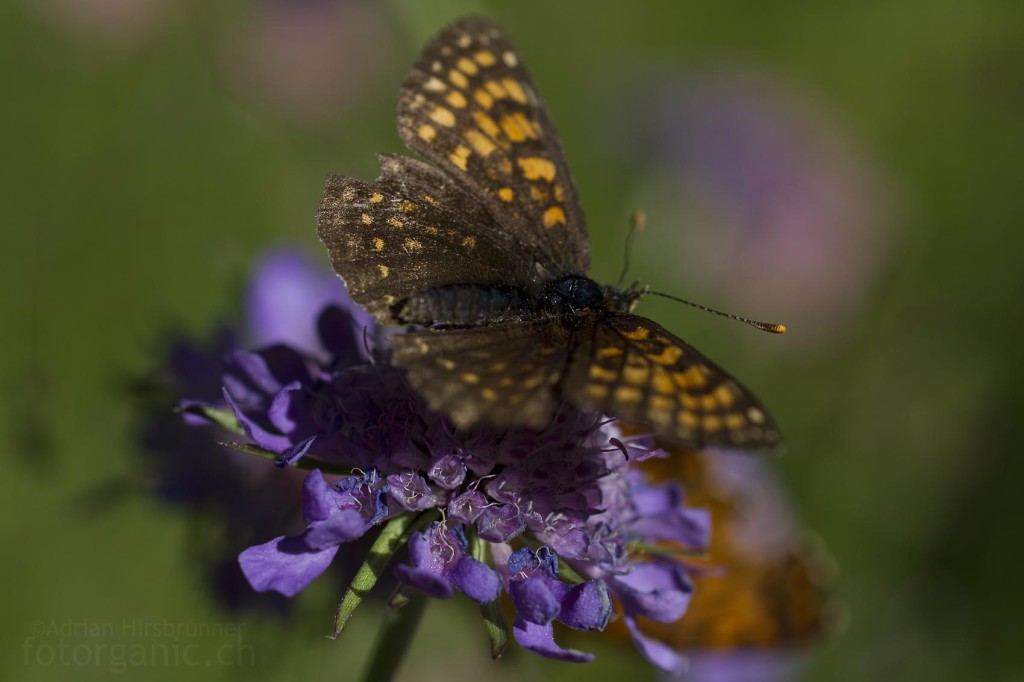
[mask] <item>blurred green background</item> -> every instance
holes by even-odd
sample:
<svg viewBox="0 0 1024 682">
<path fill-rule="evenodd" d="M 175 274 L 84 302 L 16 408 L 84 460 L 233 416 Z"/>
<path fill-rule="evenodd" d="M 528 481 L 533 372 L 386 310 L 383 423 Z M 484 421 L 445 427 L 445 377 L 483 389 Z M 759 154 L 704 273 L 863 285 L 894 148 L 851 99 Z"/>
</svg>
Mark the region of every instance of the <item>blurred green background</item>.
<svg viewBox="0 0 1024 682">
<path fill-rule="evenodd" d="M 139 408 L 124 386 L 159 364 L 162 339 L 172 330 L 203 336 L 219 321 L 239 319 L 241 287 L 254 259 L 269 246 L 295 243 L 326 264 L 313 226 L 326 171 L 373 178 L 377 151 L 401 151 L 392 115 L 398 87 L 421 46 L 439 27 L 467 11 L 492 15 L 519 46 L 561 133 L 591 227 L 595 278 L 613 282 L 620 269 L 628 214 L 646 208 L 649 226 L 638 238 L 630 277 L 709 305 L 791 325 L 780 339 L 658 300 L 641 308 L 733 371 L 768 404 L 787 434 L 788 451 L 775 462 L 805 523 L 825 540 L 841 570 L 837 591 L 849 615 L 844 632 L 809 654 L 804 680 L 1024 680 L 1020 642 L 1024 595 L 1019 579 L 1024 464 L 1017 434 L 1024 414 L 1024 371 L 1019 344 L 1024 283 L 1020 160 L 1024 157 L 1024 17 L 1019 3 L 970 0 L 864 2 L 525 2 L 89 0 L 23 0 L 0 6 L 3 251 L 3 501 L 2 679 L 106 678 L 110 665 L 48 659 L 61 640 L 95 647 L 129 640 L 133 623 L 221 627 L 192 637 L 203 657 L 227 647 L 219 665 L 141 664 L 128 673 L 154 679 L 354 677 L 373 634 L 376 615 L 362 612 L 340 642 L 326 640 L 335 596 L 327 586 L 314 587 L 289 625 L 256 615 L 221 613 L 206 597 L 188 560 L 189 522 L 141 492 L 96 506 L 96 491 L 131 475 L 139 463 L 133 429 Z M 517 654 L 492 667 L 471 605 L 454 599 L 431 610 L 403 679 L 545 678 L 592 679 L 653 675 L 628 648 L 602 647 L 595 636 L 576 643 L 599 652 L 598 663 L 573 667 Z M 116 635 L 53 632 L 74 623 L 108 624 Z"/>
</svg>

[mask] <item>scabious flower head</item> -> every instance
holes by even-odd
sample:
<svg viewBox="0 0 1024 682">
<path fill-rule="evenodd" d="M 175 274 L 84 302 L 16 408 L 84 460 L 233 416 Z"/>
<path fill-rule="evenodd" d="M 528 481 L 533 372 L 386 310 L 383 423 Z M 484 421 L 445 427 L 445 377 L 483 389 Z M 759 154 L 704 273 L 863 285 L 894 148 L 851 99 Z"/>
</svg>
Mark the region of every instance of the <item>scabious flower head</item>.
<svg viewBox="0 0 1024 682">
<path fill-rule="evenodd" d="M 235 351 L 225 365 L 223 399 L 253 446 L 272 454 L 280 467 L 301 466 L 311 469 L 302 487 L 302 514 L 308 527 L 298 535 L 282 535 L 242 551 L 238 561 L 253 588 L 293 596 L 322 574 L 350 543 L 410 514 L 422 522 L 406 535 L 407 555 L 393 570 L 403 585 L 439 599 L 460 593 L 483 605 L 506 593 L 517 611 L 512 631 L 520 645 L 541 655 L 568 661 L 589 661 L 594 655 L 560 647 L 553 637 L 554 620 L 577 630 L 602 630 L 611 618 L 616 601 L 640 651 L 662 669 L 678 674 L 684 664 L 677 653 L 635 627 L 638 616 L 669 623 L 684 614 L 693 588 L 682 563 L 670 553 L 642 550 L 665 544 L 698 552 L 708 544 L 709 518 L 704 510 L 683 507 L 678 484 L 650 484 L 632 464 L 660 453 L 645 436 L 624 436 L 617 424 L 603 416 L 563 406 L 544 430 L 479 428 L 457 429 L 444 415 L 431 411 L 406 381 L 402 370 L 389 363 L 387 335 L 345 296 L 319 313 L 317 352 L 280 343 L 254 352 Z"/>
</svg>

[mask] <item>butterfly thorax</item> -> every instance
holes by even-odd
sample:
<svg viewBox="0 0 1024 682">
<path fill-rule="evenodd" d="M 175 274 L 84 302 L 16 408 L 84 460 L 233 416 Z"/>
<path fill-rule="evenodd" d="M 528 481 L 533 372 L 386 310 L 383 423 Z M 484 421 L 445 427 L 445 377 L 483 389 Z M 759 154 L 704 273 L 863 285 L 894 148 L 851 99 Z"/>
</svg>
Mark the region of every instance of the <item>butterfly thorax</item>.
<svg viewBox="0 0 1024 682">
<path fill-rule="evenodd" d="M 622 291 L 614 287 L 603 286 L 586 277 L 574 275 L 570 275 L 552 281 L 545 285 L 537 301 L 536 311 L 556 314 L 568 318 L 579 315 L 599 313 L 605 311 L 618 313 L 631 311 L 639 297 L 631 291 Z"/>
<path fill-rule="evenodd" d="M 593 280 L 580 276 L 570 275 L 551 281 L 545 285 L 537 301 L 537 308 L 539 312 L 546 312 L 561 315 L 570 315 L 602 308 L 605 298 L 605 290 Z"/>
</svg>

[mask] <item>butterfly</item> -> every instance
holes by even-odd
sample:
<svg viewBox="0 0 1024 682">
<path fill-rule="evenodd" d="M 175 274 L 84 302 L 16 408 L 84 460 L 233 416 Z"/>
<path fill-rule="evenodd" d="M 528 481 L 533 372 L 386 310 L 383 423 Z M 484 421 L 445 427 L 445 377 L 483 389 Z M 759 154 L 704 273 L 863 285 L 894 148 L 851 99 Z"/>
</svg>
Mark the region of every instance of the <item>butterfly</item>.
<svg viewBox="0 0 1024 682">
<path fill-rule="evenodd" d="M 763 449 L 779 444 L 779 428 L 751 392 L 692 347 L 651 320 L 631 313 L 642 292 L 600 285 L 588 278 L 589 246 L 585 220 L 557 134 L 520 56 L 500 29 L 487 19 L 469 16 L 450 24 L 425 47 L 400 90 L 396 119 L 401 140 L 429 162 L 398 155 L 380 155 L 380 174 L 373 183 L 329 174 L 317 217 L 318 233 L 353 298 L 385 325 L 407 325 L 408 332 L 392 336 L 392 362 L 406 370 L 409 383 L 433 409 L 445 413 L 459 428 L 483 424 L 543 429 L 562 404 L 607 413 L 678 444 Z"/>
<path fill-rule="evenodd" d="M 837 572 L 834 562 L 819 541 L 805 535 L 794 516 L 781 485 L 765 460 L 734 454 L 700 452 L 669 446 L 670 458 L 649 460 L 643 465 L 648 474 L 681 482 L 686 492 L 686 506 L 708 509 L 711 515 L 711 542 L 706 555 L 690 574 L 696 586 L 683 619 L 671 624 L 645 623 L 645 630 L 676 648 L 692 650 L 791 649 L 812 643 L 842 627 L 843 612 L 831 595 Z"/>
</svg>

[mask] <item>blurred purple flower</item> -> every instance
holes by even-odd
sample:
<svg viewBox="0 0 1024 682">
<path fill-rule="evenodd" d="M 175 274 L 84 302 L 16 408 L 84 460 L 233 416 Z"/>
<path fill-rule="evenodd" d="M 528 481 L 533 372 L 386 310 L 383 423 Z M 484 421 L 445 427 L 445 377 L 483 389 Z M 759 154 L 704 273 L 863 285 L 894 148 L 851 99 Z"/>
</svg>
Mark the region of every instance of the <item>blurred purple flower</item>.
<svg viewBox="0 0 1024 682">
<path fill-rule="evenodd" d="M 632 138 L 631 150 L 639 149 L 666 173 L 666 182 L 647 182 L 664 187 L 665 195 L 649 199 L 658 213 L 677 214 L 682 207 L 694 213 L 677 219 L 676 248 L 649 249 L 654 258 L 673 258 L 662 264 L 664 272 L 679 272 L 678 252 L 697 252 L 699 257 L 687 258 L 685 271 L 712 288 L 727 291 L 745 309 L 772 312 L 760 314 L 784 320 L 807 343 L 841 328 L 844 320 L 856 314 L 874 278 L 885 263 L 891 236 L 886 219 L 887 196 L 856 140 L 842 130 L 841 122 L 810 96 L 755 74 L 722 70 L 685 79 L 675 75 L 661 78 L 648 90 L 642 84 L 637 99 L 630 99 L 629 113 L 652 111 L 650 125 L 639 127 L 641 139 Z"/>
<path fill-rule="evenodd" d="M 245 310 L 250 344 L 258 348 L 277 344 L 290 346 L 310 355 L 323 359 L 326 352 L 320 341 L 321 331 L 316 328 L 321 312 L 331 304 L 341 307 L 355 322 L 351 325 L 332 325 L 358 335 L 358 338 L 328 339 L 330 346 L 354 352 L 351 362 L 368 359 L 362 339 L 362 330 L 374 327 L 372 317 L 361 308 L 352 304 L 342 283 L 330 270 L 314 268 L 305 256 L 296 251 L 282 249 L 269 252 L 258 263 L 246 293 Z"/>
<path fill-rule="evenodd" d="M 444 416 L 431 412 L 405 381 L 404 373 L 389 363 L 387 339 L 346 296 L 319 313 L 318 340 L 301 349 L 279 343 L 253 352 L 231 352 L 224 368 L 224 399 L 253 443 L 277 455 L 280 466 L 318 463 L 303 485 L 303 515 L 308 527 L 298 535 L 281 535 L 241 552 L 239 562 L 254 589 L 294 595 L 327 569 L 340 550 L 401 514 L 435 513 L 443 519 L 410 536 L 407 562 L 396 567 L 397 578 L 433 597 L 446 598 L 460 592 L 480 603 L 492 602 L 504 589 L 517 611 L 512 633 L 522 646 L 541 655 L 569 661 L 589 661 L 593 655 L 561 648 L 553 639 L 553 620 L 579 630 L 602 630 L 610 617 L 613 597 L 619 600 L 629 623 L 641 617 L 670 623 L 684 614 L 693 589 L 682 563 L 669 557 L 641 558 L 636 548 L 664 542 L 698 551 L 709 543 L 709 518 L 706 511 L 683 507 L 682 490 L 677 484 L 650 484 L 632 464 L 658 454 L 647 437 L 624 436 L 615 423 L 596 414 L 563 408 L 545 430 L 456 429 Z M 636 630 L 633 637 L 642 653 L 663 670 L 679 672 L 683 661 L 674 651 Z M 262 271 L 276 278 L 293 266 L 279 259 Z M 352 472 L 328 483 L 320 469 Z M 575 575 L 571 582 L 559 577 L 560 562 Z M 290 319 L 270 306 L 267 319 Z M 483 553 L 470 552 L 472 542 L 482 543 Z"/>
<path fill-rule="evenodd" d="M 802 660 L 789 651 L 758 650 L 744 650 L 744 651 L 688 653 L 689 667 L 687 671 L 687 679 L 693 682 L 788 682 L 798 679 L 802 668 Z"/>
<path fill-rule="evenodd" d="M 40 0 L 31 4 L 37 7 L 56 24 L 68 30 L 96 41 L 114 45 L 132 46 L 140 43 L 152 35 L 176 10 L 177 0 Z"/>
<path fill-rule="evenodd" d="M 139 433 L 146 472 L 156 495 L 165 503 L 193 513 L 205 527 L 216 523 L 227 545 L 222 552 L 209 553 L 209 547 L 199 547 L 195 562 L 201 566 L 214 596 L 226 607 L 270 606 L 279 611 L 287 605 L 287 600 L 253 593 L 237 565 L 236 554 L 268 531 L 285 531 L 299 512 L 299 491 L 302 479 L 296 471 L 267 468 L 251 457 L 227 450 L 199 431 L 184 427 L 168 403 L 158 400 L 143 413 Z M 355 341 L 365 315 L 351 304 L 342 284 L 328 271 L 318 270 L 296 251 L 282 249 L 271 252 L 255 266 L 246 294 L 247 314 L 245 329 L 237 332 L 223 326 L 202 343 L 186 337 L 172 338 L 156 378 L 169 395 L 189 395 L 194 403 L 225 406 L 222 387 L 225 369 L 237 361 L 239 337 L 259 344 L 284 339 L 327 361 L 333 360 L 320 344 L 314 322 L 329 300 L 348 308 L 354 316 L 345 319 L 352 335 L 345 340 L 353 356 L 343 359 L 352 363 L 366 358 L 361 336 Z M 186 414 L 186 422 L 209 423 Z M 262 500 L 267 504 L 251 505 L 253 498 Z"/>
<path fill-rule="evenodd" d="M 222 52 L 223 70 L 230 86 L 247 99 L 258 101 L 299 123 L 317 125 L 331 122 L 339 112 L 353 108 L 378 81 L 377 76 L 388 67 L 393 34 L 379 6 L 366 0 L 266 0 L 260 2 L 226 39 Z"/>
</svg>

